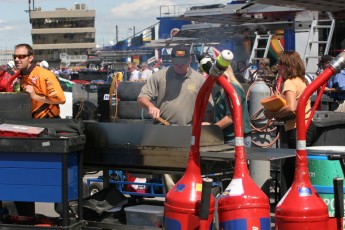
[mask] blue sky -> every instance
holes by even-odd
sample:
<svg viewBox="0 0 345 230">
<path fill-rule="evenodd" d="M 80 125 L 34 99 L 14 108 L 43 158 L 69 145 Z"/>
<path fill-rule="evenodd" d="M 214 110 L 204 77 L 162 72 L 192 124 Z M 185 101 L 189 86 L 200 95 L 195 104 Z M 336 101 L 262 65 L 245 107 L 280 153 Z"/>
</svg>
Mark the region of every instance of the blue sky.
<svg viewBox="0 0 345 230">
<path fill-rule="evenodd" d="M 188 7 L 188 5 L 199 5 L 221 3 L 225 4 L 230 1 L 220 0 L 145 0 L 84 0 L 80 1 L 72 0 L 35 0 L 35 6 L 40 7 L 44 10 L 55 10 L 55 8 L 62 8 L 72 9 L 75 3 L 85 3 L 88 9 L 96 9 L 96 43 L 100 46 L 110 44 L 110 41 L 115 40 L 115 29 L 117 24 L 119 31 L 119 40 L 126 38 L 129 32 L 129 28 L 135 27 L 135 31 L 138 32 L 158 22 L 156 18 L 160 16 L 160 9 L 162 9 L 166 11 L 167 7 L 161 8 L 161 6 L 169 6 L 178 5 L 181 7 Z M 28 8 L 28 0 L 0 0 L 2 11 L 0 15 L 0 50 L 8 49 L 12 50 L 17 43 L 32 43 L 31 36 L 31 25 L 29 21 L 29 14 L 25 12 Z"/>
</svg>

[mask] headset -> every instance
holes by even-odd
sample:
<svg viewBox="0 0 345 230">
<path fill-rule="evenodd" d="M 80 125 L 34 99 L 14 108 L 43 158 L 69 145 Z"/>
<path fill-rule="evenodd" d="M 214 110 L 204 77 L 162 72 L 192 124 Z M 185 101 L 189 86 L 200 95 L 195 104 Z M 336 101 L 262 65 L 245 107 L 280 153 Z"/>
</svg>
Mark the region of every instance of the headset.
<svg viewBox="0 0 345 230">
<path fill-rule="evenodd" d="M 205 73 L 209 74 L 209 72 L 215 60 L 212 56 L 207 53 L 204 53 L 200 55 L 198 59 L 199 65 L 199 67 L 202 72 L 207 72 Z"/>
</svg>

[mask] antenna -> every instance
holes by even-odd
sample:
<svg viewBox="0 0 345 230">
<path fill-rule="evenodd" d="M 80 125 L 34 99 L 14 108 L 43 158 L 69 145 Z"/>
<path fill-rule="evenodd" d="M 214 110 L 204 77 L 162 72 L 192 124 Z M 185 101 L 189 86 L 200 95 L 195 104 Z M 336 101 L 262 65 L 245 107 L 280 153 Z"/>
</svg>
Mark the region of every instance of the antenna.
<svg viewBox="0 0 345 230">
<path fill-rule="evenodd" d="M 30 4 L 31 6 L 31 0 L 28 0 L 28 10 L 24 10 L 24 12 L 29 13 L 31 10 Z"/>
</svg>

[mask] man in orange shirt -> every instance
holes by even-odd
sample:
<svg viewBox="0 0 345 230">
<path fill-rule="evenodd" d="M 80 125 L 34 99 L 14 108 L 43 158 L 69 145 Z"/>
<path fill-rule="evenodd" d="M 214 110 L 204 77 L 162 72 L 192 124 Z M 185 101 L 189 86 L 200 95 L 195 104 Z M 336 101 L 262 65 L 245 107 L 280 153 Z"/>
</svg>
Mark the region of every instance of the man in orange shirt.
<svg viewBox="0 0 345 230">
<path fill-rule="evenodd" d="M 50 71 L 32 63 L 34 58 L 33 54 L 33 50 L 31 46 L 27 44 L 19 44 L 15 46 L 13 58 L 17 69 L 21 70 L 21 76 L 23 77 L 21 87 L 22 90 L 29 93 L 31 97 L 32 101 L 32 118 L 59 118 L 60 111 L 59 104 L 64 104 L 66 100 L 64 93 L 55 75 Z"/>
<path fill-rule="evenodd" d="M 39 66 L 34 63 L 32 63 L 34 59 L 32 46 L 26 44 L 17 44 L 15 48 L 13 56 L 16 68 L 20 70 L 22 78 L 21 91 L 27 92 L 30 94 L 32 101 L 32 118 L 59 118 L 60 112 L 59 104 L 64 104 L 66 100 L 64 93 L 59 82 L 54 74 L 50 71 Z M 24 216 L 33 216 L 35 213 L 35 204 L 32 202 L 20 202 L 16 201 L 15 204 L 19 215 Z"/>
</svg>

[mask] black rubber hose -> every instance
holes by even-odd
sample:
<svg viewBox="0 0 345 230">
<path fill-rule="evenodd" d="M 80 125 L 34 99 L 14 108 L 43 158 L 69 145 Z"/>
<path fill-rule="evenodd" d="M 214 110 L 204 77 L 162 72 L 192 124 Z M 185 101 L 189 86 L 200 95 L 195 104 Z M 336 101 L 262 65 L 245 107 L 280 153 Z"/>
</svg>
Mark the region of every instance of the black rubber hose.
<svg viewBox="0 0 345 230">
<path fill-rule="evenodd" d="M 210 201 L 211 192 L 213 179 L 209 178 L 203 178 L 202 187 L 202 191 L 200 205 L 199 218 L 203 220 L 207 220 L 209 215 Z"/>
<path fill-rule="evenodd" d="M 343 197 L 344 199 L 343 190 L 343 178 L 335 178 L 333 179 L 334 193 L 334 201 L 335 217 L 338 218 L 342 218 L 344 215 L 344 202 Z"/>
</svg>

